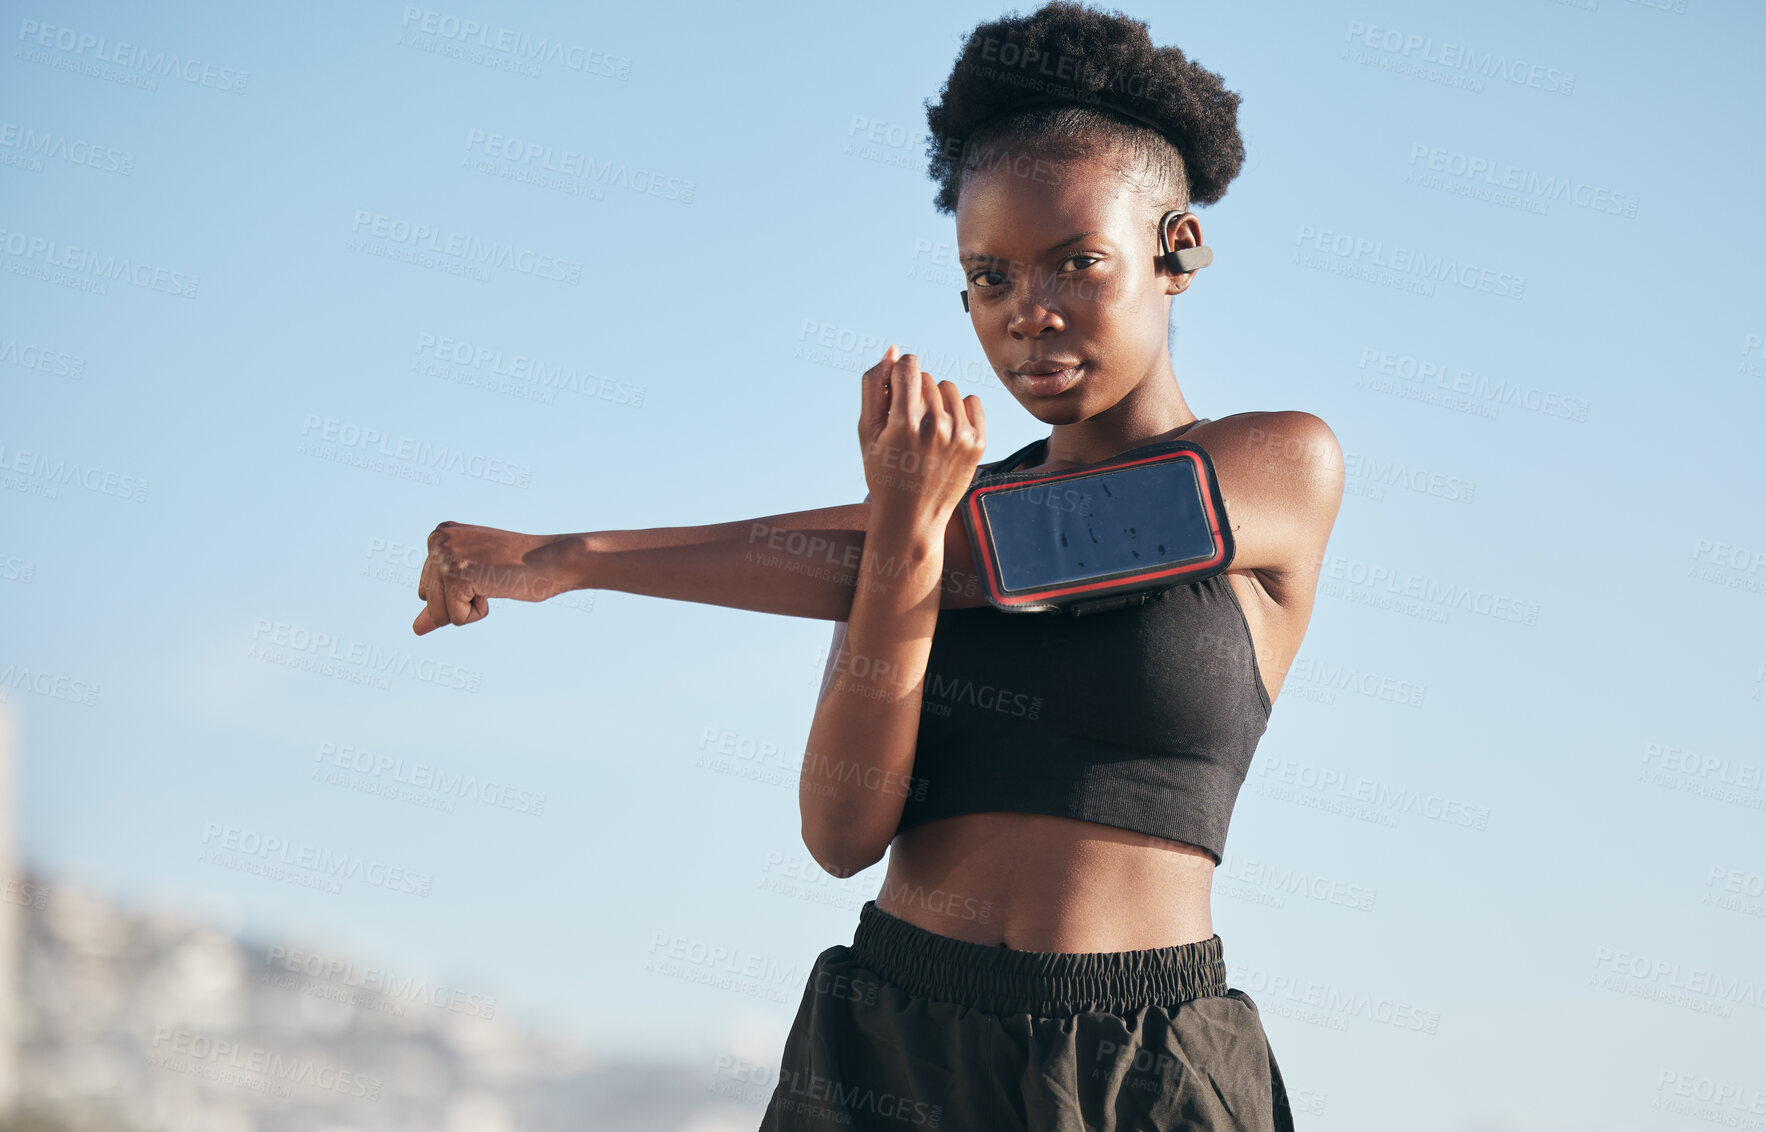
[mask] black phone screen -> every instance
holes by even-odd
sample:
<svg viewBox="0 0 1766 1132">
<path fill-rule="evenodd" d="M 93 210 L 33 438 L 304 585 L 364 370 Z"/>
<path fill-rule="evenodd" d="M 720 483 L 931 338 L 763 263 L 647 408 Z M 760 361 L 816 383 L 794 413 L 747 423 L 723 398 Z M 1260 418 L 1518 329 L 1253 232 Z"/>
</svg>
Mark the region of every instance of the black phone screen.
<svg viewBox="0 0 1766 1132">
<path fill-rule="evenodd" d="M 990 492 L 981 499 L 1005 591 L 1014 592 L 1135 574 L 1152 569 L 1206 560 L 1215 554 L 1214 539 L 1194 461 L 1174 459 Z"/>
</svg>

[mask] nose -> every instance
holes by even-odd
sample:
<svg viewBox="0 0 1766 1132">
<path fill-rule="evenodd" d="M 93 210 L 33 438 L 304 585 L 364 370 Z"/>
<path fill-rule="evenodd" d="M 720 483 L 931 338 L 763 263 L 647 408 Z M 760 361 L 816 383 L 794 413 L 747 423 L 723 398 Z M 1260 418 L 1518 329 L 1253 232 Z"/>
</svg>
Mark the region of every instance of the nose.
<svg viewBox="0 0 1766 1132">
<path fill-rule="evenodd" d="M 1065 327 L 1065 320 L 1058 310 L 1049 303 L 1043 295 L 1032 293 L 1018 300 L 1008 324 L 1008 332 L 1017 338 L 1033 338 L 1049 332 L 1057 332 Z"/>
</svg>

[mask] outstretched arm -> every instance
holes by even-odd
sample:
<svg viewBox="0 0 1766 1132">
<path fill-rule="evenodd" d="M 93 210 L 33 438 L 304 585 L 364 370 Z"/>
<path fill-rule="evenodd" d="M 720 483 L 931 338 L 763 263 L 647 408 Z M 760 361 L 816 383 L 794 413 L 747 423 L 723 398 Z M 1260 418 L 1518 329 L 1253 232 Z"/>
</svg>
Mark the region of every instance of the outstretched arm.
<svg viewBox="0 0 1766 1132">
<path fill-rule="evenodd" d="M 800 617 L 842 621 L 849 619 L 874 505 L 868 501 L 716 524 L 552 535 L 531 535 L 466 524 L 442 523 L 432 533 L 417 596 L 427 604 L 412 625 L 419 636 L 445 624 L 464 625 L 487 615 L 489 597 L 542 601 L 571 589 L 604 589 Z M 945 524 L 937 595 L 940 608 L 984 605 L 962 520 L 953 512 Z"/>
<path fill-rule="evenodd" d="M 871 525 L 874 505 L 865 502 L 706 526 L 599 532 L 586 536 L 585 575 L 586 586 L 765 612 L 834 621 L 849 620 Z M 942 607 L 982 605 L 965 529 L 954 513 L 946 523 L 941 546 L 937 604 Z"/>
</svg>

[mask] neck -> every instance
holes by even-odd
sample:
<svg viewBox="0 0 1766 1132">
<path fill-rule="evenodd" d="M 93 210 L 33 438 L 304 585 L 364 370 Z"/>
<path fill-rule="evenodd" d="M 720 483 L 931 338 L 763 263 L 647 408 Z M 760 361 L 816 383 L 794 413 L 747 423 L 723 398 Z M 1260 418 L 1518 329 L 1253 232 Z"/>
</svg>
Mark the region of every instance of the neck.
<svg viewBox="0 0 1766 1132">
<path fill-rule="evenodd" d="M 1128 449 L 1170 438 L 1199 418 L 1189 407 L 1180 390 L 1168 356 L 1163 356 L 1160 368 L 1137 384 L 1122 400 L 1104 412 L 1075 423 L 1054 425 L 1045 447 L 1043 465 L 1085 465 L 1099 462 Z"/>
</svg>

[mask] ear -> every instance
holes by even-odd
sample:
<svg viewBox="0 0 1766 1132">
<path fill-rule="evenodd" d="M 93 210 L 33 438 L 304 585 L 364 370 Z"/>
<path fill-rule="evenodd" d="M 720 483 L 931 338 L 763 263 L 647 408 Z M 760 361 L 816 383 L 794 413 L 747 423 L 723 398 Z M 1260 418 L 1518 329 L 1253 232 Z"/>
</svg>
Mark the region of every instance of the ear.
<svg viewBox="0 0 1766 1132">
<path fill-rule="evenodd" d="M 1203 245 L 1200 221 L 1193 212 L 1174 208 L 1163 215 L 1158 235 L 1161 246 L 1161 270 L 1167 273 L 1166 293 L 1176 295 L 1187 289 L 1194 277 L 1194 272 L 1212 261 L 1212 252 Z"/>
</svg>

